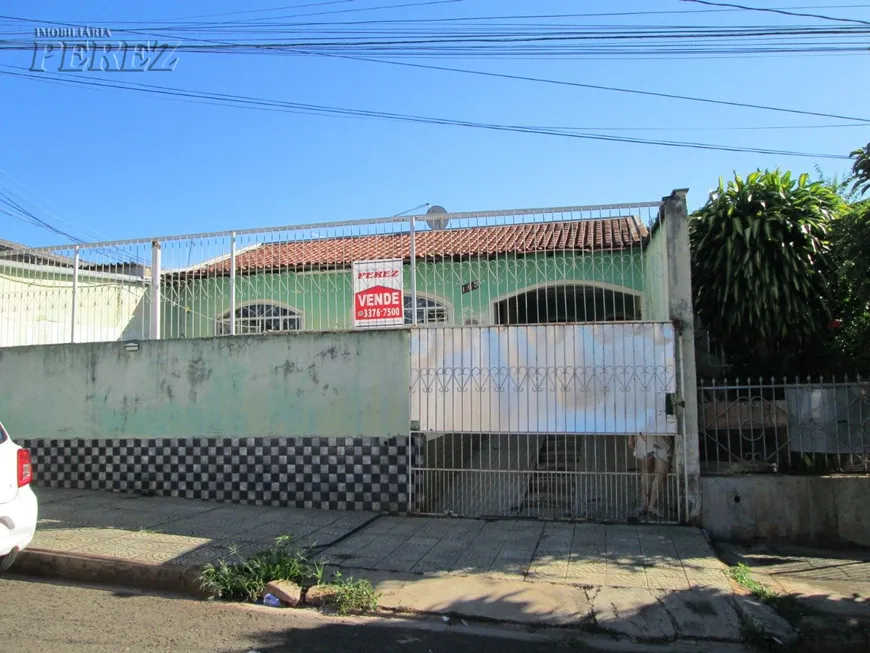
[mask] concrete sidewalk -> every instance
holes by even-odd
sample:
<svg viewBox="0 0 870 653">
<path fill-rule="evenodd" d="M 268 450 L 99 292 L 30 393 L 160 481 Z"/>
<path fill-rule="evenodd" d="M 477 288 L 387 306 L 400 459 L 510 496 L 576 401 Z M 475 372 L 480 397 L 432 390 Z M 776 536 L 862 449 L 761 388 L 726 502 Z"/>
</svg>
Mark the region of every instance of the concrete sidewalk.
<svg viewBox="0 0 870 653">
<path fill-rule="evenodd" d="M 144 585 L 194 591 L 200 565 L 228 557 L 230 546 L 237 545 L 243 555 L 270 547 L 278 535 L 292 534 L 304 545 L 316 546 L 320 559 L 350 575 L 369 578 L 381 594 L 381 608 L 401 612 L 453 615 L 462 618 L 587 629 L 644 641 L 702 640 L 741 641 L 744 628 L 742 604 L 733 595 L 722 564 L 697 528 L 585 524 L 507 520 L 503 521 L 394 517 L 365 513 L 271 508 L 86 491 L 34 488 L 40 499 L 41 519 L 32 547 L 19 561 L 21 572 Z"/>
<path fill-rule="evenodd" d="M 836 644 L 852 644 L 862 651 L 870 650 L 870 551 L 863 549 L 842 549 L 830 550 L 781 544 L 777 545 L 746 547 L 721 543 L 718 547 L 721 557 L 733 566 L 741 562 L 751 568 L 751 578 L 783 597 L 781 610 L 793 625 L 800 630 L 803 641 L 810 642 L 817 639 L 829 649 Z"/>
</svg>

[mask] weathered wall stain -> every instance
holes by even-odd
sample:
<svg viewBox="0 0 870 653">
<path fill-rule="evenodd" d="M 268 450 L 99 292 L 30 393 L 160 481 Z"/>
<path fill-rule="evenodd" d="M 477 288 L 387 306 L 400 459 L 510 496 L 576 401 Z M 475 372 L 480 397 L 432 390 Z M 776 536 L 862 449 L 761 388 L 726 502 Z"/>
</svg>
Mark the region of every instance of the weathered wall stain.
<svg viewBox="0 0 870 653">
<path fill-rule="evenodd" d="M 165 378 L 160 380 L 158 391 L 164 393 L 171 402 L 174 398 L 174 392 L 172 384 L 170 383 Z"/>
<path fill-rule="evenodd" d="M 338 355 L 338 349 L 336 346 L 332 346 L 318 353 L 317 357 L 321 359 L 328 357 L 334 361 Z"/>
<path fill-rule="evenodd" d="M 283 376 L 286 381 L 290 375 L 300 371 L 295 361 L 291 360 L 287 360 L 281 365 L 279 365 L 273 368 L 276 372 L 280 372 Z"/>
<path fill-rule="evenodd" d="M 187 378 L 189 386 L 189 401 L 194 404 L 197 400 L 197 394 L 199 386 L 206 383 L 211 378 L 212 372 L 208 362 L 203 358 L 202 354 L 196 354 L 188 365 L 187 372 Z"/>
<path fill-rule="evenodd" d="M 8 384 L 0 397 L 0 412 L 9 431 L 21 438 L 50 438 L 253 437 L 266 436 L 381 437 L 407 434 L 409 423 L 409 334 L 405 329 L 321 334 L 307 332 L 274 336 L 238 336 L 230 338 L 148 341 L 139 342 L 139 351 L 126 351 L 123 343 L 89 343 L 0 349 L 0 376 L 17 382 Z M 45 411 L 46 396 L 53 399 L 55 410 Z"/>
<path fill-rule="evenodd" d="M 92 384 L 97 384 L 97 373 L 98 357 L 96 352 L 92 352 L 89 358 L 89 379 Z"/>
</svg>

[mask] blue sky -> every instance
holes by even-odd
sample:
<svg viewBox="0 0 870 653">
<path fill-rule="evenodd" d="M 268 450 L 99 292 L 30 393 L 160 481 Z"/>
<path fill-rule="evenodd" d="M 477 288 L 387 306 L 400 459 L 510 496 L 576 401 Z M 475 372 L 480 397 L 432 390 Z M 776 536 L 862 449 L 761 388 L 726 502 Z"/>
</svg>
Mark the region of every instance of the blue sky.
<svg viewBox="0 0 870 653">
<path fill-rule="evenodd" d="M 0 185 L 34 201 L 42 210 L 39 216 L 84 238 L 115 239 L 393 215 L 429 201 L 459 211 L 656 200 L 679 186 L 690 188 L 690 209 L 701 205 L 720 175 L 776 166 L 810 172 L 819 164 L 828 175 L 846 172 L 848 161 L 680 149 L 440 126 L 257 111 L 171 100 L 119 90 L 84 89 L 0 76 L 3 109 L 0 124 Z M 710 128 L 835 124 L 843 121 L 379 64 L 317 57 L 181 53 L 175 72 L 142 74 L 86 73 L 99 78 L 334 106 L 507 124 L 568 126 L 588 128 L 664 128 L 674 131 L 614 132 L 625 136 L 697 141 L 805 152 L 844 154 L 870 140 L 870 128 L 706 131 Z M 428 63 L 858 116 L 870 118 L 866 54 L 851 55 L 644 59 L 428 59 Z M 416 3 L 422 0 L 349 0 L 339 4 L 244 15 L 263 17 L 352 8 L 368 10 L 319 16 L 321 21 L 690 9 L 703 7 L 675 0 L 538 0 L 473 0 L 376 11 L 375 6 Z M 185 16 L 316 3 L 322 0 L 258 0 L 127 3 L 100 1 L 81 3 L 9 1 L 0 4 L 1 14 L 86 25 L 147 21 L 154 24 Z M 708 12 L 692 14 L 565 18 L 565 25 L 820 25 L 818 21 L 742 12 Z M 753 2 L 758 7 L 816 6 L 818 13 L 870 20 L 870 6 L 854 0 Z M 62 237 L 0 213 L 3 238 L 35 245 L 69 242 Z M 30 67 L 33 52 L 0 51 L 0 65 Z"/>
</svg>

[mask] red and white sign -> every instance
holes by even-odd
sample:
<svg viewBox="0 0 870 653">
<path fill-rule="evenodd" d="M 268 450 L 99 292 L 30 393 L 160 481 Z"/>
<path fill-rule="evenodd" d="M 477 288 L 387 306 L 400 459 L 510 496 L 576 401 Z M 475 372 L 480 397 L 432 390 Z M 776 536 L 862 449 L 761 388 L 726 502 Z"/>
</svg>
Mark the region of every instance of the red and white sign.
<svg viewBox="0 0 870 653">
<path fill-rule="evenodd" d="M 353 262 L 354 327 L 376 327 L 404 325 L 403 278 L 403 261 L 400 259 Z"/>
</svg>

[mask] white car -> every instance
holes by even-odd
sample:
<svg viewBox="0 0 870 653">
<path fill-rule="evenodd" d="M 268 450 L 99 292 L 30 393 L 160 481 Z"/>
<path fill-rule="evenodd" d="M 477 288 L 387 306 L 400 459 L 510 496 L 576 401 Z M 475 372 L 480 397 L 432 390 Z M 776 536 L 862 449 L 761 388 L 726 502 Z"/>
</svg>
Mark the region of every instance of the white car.
<svg viewBox="0 0 870 653">
<path fill-rule="evenodd" d="M 38 514 L 38 504 L 36 496 L 30 486 L 32 478 L 32 469 L 30 452 L 15 444 L 0 423 L 0 571 L 5 571 L 13 562 L 18 553 L 29 545 L 35 533 Z"/>
</svg>

